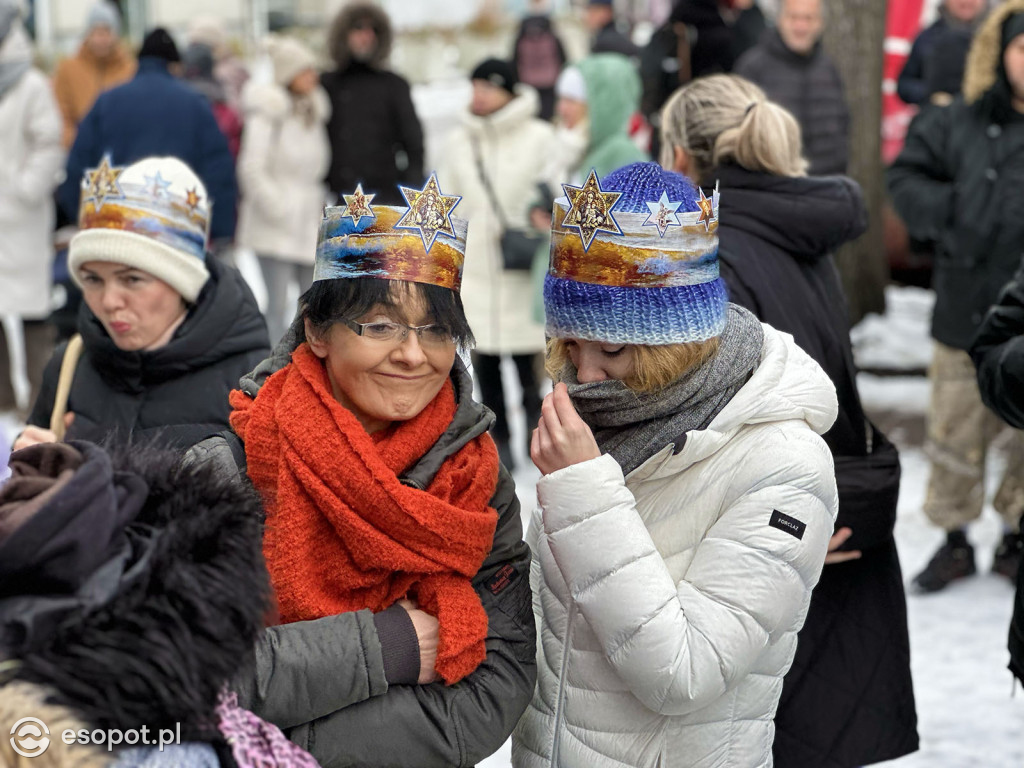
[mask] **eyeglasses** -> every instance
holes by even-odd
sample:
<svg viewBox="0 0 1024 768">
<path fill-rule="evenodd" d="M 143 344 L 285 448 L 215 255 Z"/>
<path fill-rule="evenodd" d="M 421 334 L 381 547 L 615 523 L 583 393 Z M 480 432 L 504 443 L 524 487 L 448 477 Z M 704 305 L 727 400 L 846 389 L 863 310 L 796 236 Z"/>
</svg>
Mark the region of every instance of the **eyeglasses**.
<svg viewBox="0 0 1024 768">
<path fill-rule="evenodd" d="M 392 322 L 358 323 L 340 315 L 337 319 L 358 335 L 372 341 L 383 342 L 396 342 L 403 343 L 411 331 L 415 332 L 421 345 L 428 347 L 438 347 L 454 343 L 455 339 L 450 330 L 443 326 L 435 324 L 413 326 Z"/>
</svg>

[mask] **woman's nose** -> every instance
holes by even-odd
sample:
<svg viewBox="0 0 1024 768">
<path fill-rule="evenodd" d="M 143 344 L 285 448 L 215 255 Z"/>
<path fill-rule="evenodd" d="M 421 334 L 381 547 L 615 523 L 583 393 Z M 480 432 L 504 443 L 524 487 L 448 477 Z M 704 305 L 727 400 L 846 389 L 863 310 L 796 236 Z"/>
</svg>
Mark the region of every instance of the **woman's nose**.
<svg viewBox="0 0 1024 768">
<path fill-rule="evenodd" d="M 393 354 L 394 358 L 412 367 L 420 364 L 426 360 L 426 356 L 424 352 L 417 332 L 410 329 L 406 329 L 404 338 L 400 341 Z"/>
<path fill-rule="evenodd" d="M 603 368 L 595 358 L 584 351 L 580 356 L 579 364 L 577 368 L 577 380 L 581 383 L 590 383 L 606 380 L 608 377 Z"/>
<path fill-rule="evenodd" d="M 103 290 L 101 304 L 104 310 L 110 312 L 123 307 L 123 296 L 121 291 L 115 286 L 106 286 Z"/>
</svg>

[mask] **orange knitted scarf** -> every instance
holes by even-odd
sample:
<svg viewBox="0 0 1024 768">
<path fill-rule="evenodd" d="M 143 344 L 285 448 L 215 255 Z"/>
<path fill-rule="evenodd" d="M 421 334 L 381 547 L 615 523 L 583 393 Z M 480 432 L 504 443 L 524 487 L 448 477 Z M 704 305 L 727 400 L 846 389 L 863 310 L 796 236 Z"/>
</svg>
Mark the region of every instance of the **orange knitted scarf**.
<svg viewBox="0 0 1024 768">
<path fill-rule="evenodd" d="M 401 484 L 399 477 L 432 447 L 450 424 L 457 408 L 451 380 L 419 415 L 371 437 L 352 413 L 334 399 L 323 362 L 304 343 L 294 352 L 292 362 L 269 378 L 254 401 L 240 391 L 232 391 L 230 424 L 245 444 L 249 476 L 263 497 L 266 515 L 264 552 L 283 624 L 363 609 L 379 612 L 407 595 L 440 622 L 436 672 L 450 685 L 473 671 L 484 658 L 487 616 L 471 582 L 491 549 L 498 514 L 488 506 L 496 487 L 498 470 L 497 448 L 488 434 L 476 438 L 446 460 L 425 491 Z"/>
</svg>

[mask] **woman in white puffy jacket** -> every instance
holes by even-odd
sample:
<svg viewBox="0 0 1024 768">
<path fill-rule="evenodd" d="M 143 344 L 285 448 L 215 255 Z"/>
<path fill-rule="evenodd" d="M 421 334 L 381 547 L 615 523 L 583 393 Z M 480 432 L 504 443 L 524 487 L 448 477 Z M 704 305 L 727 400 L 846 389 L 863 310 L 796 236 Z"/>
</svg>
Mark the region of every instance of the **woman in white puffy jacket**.
<svg viewBox="0 0 1024 768">
<path fill-rule="evenodd" d="M 242 95 L 245 125 L 238 161 L 237 175 L 242 196 L 236 241 L 257 253 L 267 292 L 266 318 L 272 345 L 280 339 L 296 308 L 287 304 L 292 284 L 298 283 L 297 297 L 312 284 L 317 235 L 327 192 L 324 180 L 330 161 L 330 146 L 325 126 L 330 115 L 330 102 L 319 82 L 314 54 L 303 44 L 293 38 L 269 36 L 266 46 L 273 64 L 274 83 L 248 84 Z"/>
<path fill-rule="evenodd" d="M 821 571 L 838 508 L 831 453 L 820 437 L 837 417 L 836 394 L 828 377 L 788 336 L 760 323 L 747 311 L 727 302 L 717 263 L 717 205 L 682 177 L 650 163 L 637 163 L 573 188 L 556 205 L 550 269 L 545 281 L 549 371 L 558 383 L 544 403 L 530 453 L 543 475 L 528 538 L 535 554 L 531 575 L 539 633 L 537 689 L 513 737 L 513 763 L 518 768 L 655 766 L 746 768 L 772 765 L 773 718 L 814 586 Z"/>
</svg>

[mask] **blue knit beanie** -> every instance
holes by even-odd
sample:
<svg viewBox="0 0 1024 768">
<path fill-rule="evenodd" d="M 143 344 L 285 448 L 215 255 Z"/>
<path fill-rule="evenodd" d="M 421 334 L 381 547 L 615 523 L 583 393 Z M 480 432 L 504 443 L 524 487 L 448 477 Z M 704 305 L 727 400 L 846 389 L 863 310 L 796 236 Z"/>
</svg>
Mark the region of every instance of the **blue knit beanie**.
<svg viewBox="0 0 1024 768">
<path fill-rule="evenodd" d="M 550 262 L 544 285 L 547 336 L 554 338 L 573 338 L 621 344 L 663 345 L 703 341 L 721 334 L 725 326 L 727 297 L 724 281 L 719 277 L 717 193 L 710 200 L 686 178 L 652 163 L 636 163 L 620 168 L 599 181 L 593 171 L 583 186 L 562 185 L 567 196 L 555 201 Z"/>
</svg>

